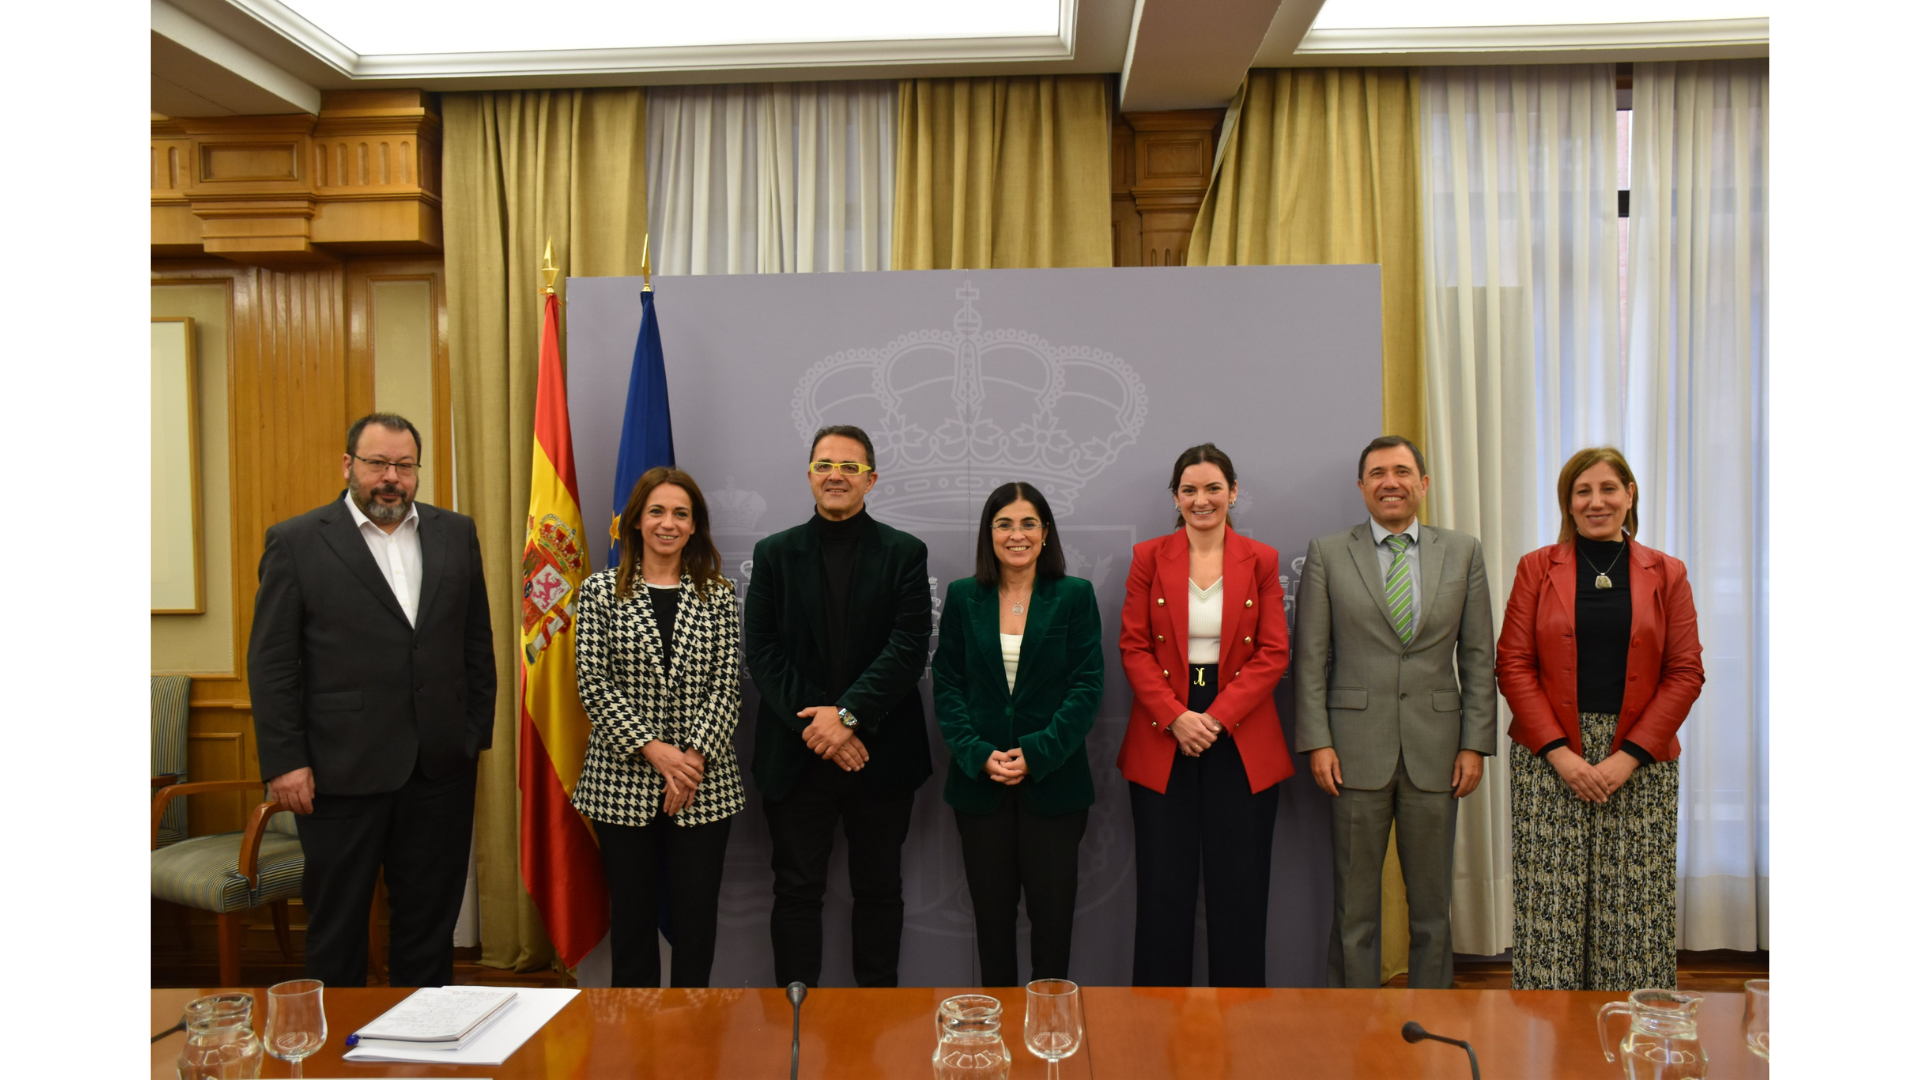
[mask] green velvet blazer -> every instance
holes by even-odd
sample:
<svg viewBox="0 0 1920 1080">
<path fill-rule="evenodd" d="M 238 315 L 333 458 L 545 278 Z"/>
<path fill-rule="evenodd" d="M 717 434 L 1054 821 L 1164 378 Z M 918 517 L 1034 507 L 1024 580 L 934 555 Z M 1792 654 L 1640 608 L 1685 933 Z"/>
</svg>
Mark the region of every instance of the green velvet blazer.
<svg viewBox="0 0 1920 1080">
<path fill-rule="evenodd" d="M 828 686 L 824 567 L 813 522 L 765 537 L 756 544 L 742 623 L 742 652 L 759 696 L 752 773 L 762 795 L 777 801 L 788 794 L 814 755 L 804 744 L 799 709 L 824 705 L 844 707 L 861 721 L 857 733 L 870 754 L 861 778 L 876 793 L 896 794 L 913 791 L 931 775 L 932 767 L 919 683 L 926 666 L 932 607 L 925 544 L 914 536 L 866 517 L 857 543 L 848 599 L 848 659 L 854 674 L 849 687 Z"/>
<path fill-rule="evenodd" d="M 992 813 L 1011 790 L 1034 814 L 1055 815 L 1086 809 L 1094 803 L 1095 793 L 1085 746 L 1103 691 L 1104 667 L 1100 618 L 1092 584 L 1075 576 L 1037 582 L 1028 615 L 1013 689 L 1009 692 L 1000 644 L 997 589 L 967 577 L 950 583 L 940 622 L 939 641 L 932 667 L 936 720 L 951 754 L 944 796 L 960 813 Z M 1021 747 L 1029 769 L 1028 778 L 1010 788 L 986 777 L 984 766 L 992 751 Z"/>
</svg>

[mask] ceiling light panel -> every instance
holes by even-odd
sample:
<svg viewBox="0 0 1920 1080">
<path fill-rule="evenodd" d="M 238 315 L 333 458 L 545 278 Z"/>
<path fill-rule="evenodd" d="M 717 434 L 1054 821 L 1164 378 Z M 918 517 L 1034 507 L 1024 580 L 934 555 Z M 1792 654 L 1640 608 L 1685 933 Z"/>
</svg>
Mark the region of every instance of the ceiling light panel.
<svg viewBox="0 0 1920 1080">
<path fill-rule="evenodd" d="M 1576 25 L 1748 19 L 1769 17 L 1771 4 L 1753 0 L 1558 0 L 1548 3 L 1537 0 L 1449 0 L 1444 4 L 1427 0 L 1326 0 L 1312 27 L 1316 30 L 1507 26 Z"/>
<path fill-rule="evenodd" d="M 934 4 L 881 0 L 657 0 L 537 0 L 468 0 L 455 6 L 391 0 L 281 0 L 285 7 L 360 56 L 594 50 L 838 41 L 874 41 L 1055 36 L 1060 32 L 1061 0 L 968 0 L 963 4 Z"/>
</svg>

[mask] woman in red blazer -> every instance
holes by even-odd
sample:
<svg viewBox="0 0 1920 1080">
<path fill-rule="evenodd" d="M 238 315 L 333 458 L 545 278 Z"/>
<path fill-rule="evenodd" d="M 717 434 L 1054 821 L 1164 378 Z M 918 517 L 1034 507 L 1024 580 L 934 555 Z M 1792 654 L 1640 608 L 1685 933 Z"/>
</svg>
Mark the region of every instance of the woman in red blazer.
<svg viewBox="0 0 1920 1080">
<path fill-rule="evenodd" d="M 1272 695 L 1288 664 L 1288 642 L 1276 550 L 1233 532 L 1228 515 L 1237 493 L 1236 473 L 1228 456 L 1208 442 L 1180 454 L 1170 481 L 1181 526 L 1171 534 L 1135 545 L 1123 612 L 1119 652 L 1134 698 L 1117 765 L 1129 782 L 1135 830 L 1137 894 L 1134 983 L 1143 986 L 1191 986 L 1195 910 L 1200 874 L 1205 867 L 1209 981 L 1217 986 L 1264 986 L 1269 865 L 1279 792 L 1276 785 L 1294 772 Z"/>
<path fill-rule="evenodd" d="M 1623 991 L 1676 985 L 1676 853 L 1679 743 L 1676 736 L 1704 682 L 1694 604 L 1683 563 L 1637 542 L 1637 486 L 1625 459 L 1613 448 L 1579 450 L 1564 466 L 1557 485 L 1562 518 L 1560 542 L 1525 555 L 1518 565 L 1497 650 L 1498 684 L 1514 715 L 1508 732 L 1515 743 L 1511 768 L 1515 923 L 1513 988 Z"/>
</svg>

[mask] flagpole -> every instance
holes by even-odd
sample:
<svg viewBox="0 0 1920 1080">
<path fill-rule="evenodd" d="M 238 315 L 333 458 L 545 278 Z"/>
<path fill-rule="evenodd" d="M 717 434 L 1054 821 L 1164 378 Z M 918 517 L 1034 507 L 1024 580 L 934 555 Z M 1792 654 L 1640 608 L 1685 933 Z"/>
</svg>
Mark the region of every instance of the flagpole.
<svg viewBox="0 0 1920 1080">
<path fill-rule="evenodd" d="M 552 262 L 552 244 L 550 236 L 546 242 L 545 250 L 541 272 L 544 280 L 544 284 L 541 290 L 542 295 L 551 296 L 556 294 L 555 283 L 559 270 Z"/>
<path fill-rule="evenodd" d="M 649 259 L 650 234 L 643 234 L 643 249 L 641 261 L 641 266 L 643 277 L 643 292 L 651 292 L 651 271 Z"/>
</svg>

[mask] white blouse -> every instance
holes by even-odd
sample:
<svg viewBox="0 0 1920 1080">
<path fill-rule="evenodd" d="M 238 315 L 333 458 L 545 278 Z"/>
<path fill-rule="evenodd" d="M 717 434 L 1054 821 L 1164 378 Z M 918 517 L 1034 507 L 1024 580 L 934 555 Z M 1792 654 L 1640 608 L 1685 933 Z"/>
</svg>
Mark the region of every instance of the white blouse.
<svg viewBox="0 0 1920 1080">
<path fill-rule="evenodd" d="M 1188 662 L 1194 664 L 1215 664 L 1219 663 L 1224 601 L 1224 575 L 1211 586 L 1203 590 L 1189 580 L 1188 647 Z"/>
<path fill-rule="evenodd" d="M 1010 694 L 1014 687 L 1023 635 L 999 634 L 1008 689 Z"/>
</svg>

